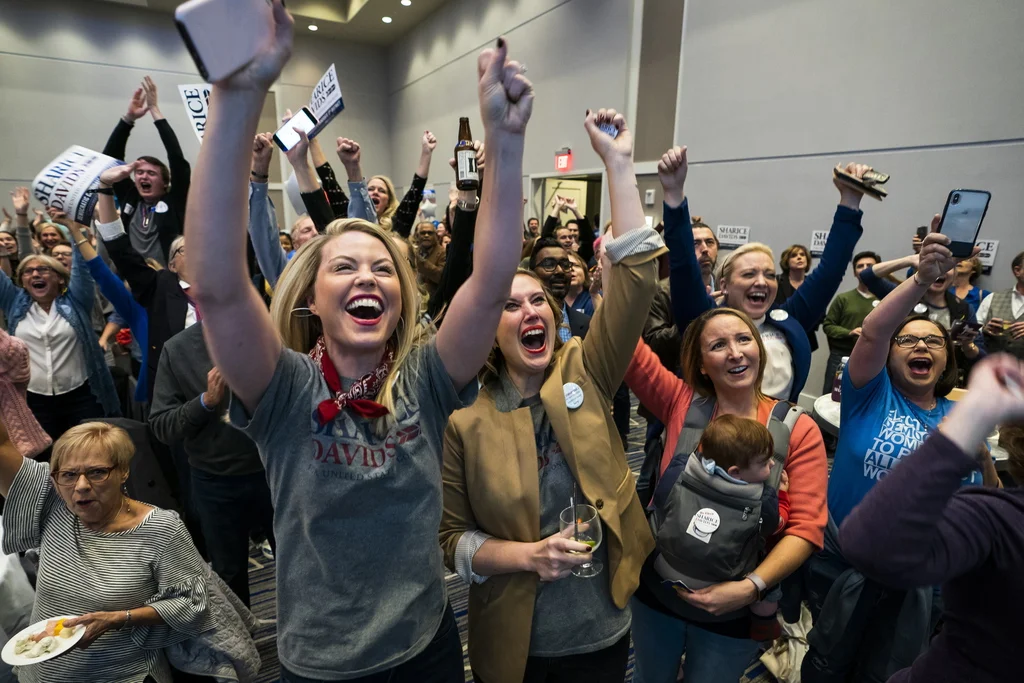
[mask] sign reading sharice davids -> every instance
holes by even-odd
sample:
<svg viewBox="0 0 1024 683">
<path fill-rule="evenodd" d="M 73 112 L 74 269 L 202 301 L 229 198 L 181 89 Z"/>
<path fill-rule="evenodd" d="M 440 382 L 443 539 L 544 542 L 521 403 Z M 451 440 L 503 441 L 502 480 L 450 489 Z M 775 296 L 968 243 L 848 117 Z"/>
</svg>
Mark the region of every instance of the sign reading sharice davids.
<svg viewBox="0 0 1024 683">
<path fill-rule="evenodd" d="M 195 85 L 179 85 L 178 87 L 192 128 L 200 142 L 202 142 L 209 111 L 209 99 L 211 87 L 206 83 Z"/>
<path fill-rule="evenodd" d="M 309 109 L 317 120 L 317 124 L 310 132 L 308 137 L 312 139 L 330 123 L 344 108 L 340 86 L 338 82 L 335 65 L 333 63 L 314 88 L 309 105 Z"/>
<path fill-rule="evenodd" d="M 123 164 L 124 162 L 80 146 L 71 146 L 44 168 L 35 178 L 32 185 L 33 195 L 47 206 L 54 208 L 65 213 L 76 222 L 87 225 L 91 223 L 95 206 L 98 198 L 94 191 L 99 185 L 99 177 L 103 171 Z"/>
<path fill-rule="evenodd" d="M 716 235 L 720 248 L 732 249 L 747 244 L 749 241 L 750 227 L 744 226 L 736 226 L 718 225 Z"/>
</svg>

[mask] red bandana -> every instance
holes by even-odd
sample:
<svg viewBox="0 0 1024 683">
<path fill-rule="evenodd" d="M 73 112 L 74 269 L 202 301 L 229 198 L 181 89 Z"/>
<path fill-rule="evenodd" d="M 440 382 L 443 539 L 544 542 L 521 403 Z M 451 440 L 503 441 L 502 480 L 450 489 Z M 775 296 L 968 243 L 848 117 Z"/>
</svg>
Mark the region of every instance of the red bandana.
<svg viewBox="0 0 1024 683">
<path fill-rule="evenodd" d="M 322 335 L 308 355 L 323 375 L 333 398 L 322 401 L 318 406 L 318 416 L 320 423 L 324 425 L 334 420 L 341 410 L 349 408 L 356 414 L 369 419 L 382 417 L 388 414 L 388 409 L 374 400 L 389 373 L 394 360 L 394 351 L 389 347 L 385 352 L 380 365 L 373 371 L 365 375 L 354 383 L 347 392 L 342 392 L 340 378 L 326 350 L 324 337 Z"/>
</svg>

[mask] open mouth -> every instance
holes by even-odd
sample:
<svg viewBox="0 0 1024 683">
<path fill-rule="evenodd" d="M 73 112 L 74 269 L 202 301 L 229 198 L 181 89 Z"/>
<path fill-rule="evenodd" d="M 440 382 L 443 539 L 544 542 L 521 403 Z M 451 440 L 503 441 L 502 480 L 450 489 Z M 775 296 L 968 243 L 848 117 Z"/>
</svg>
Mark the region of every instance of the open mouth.
<svg viewBox="0 0 1024 683">
<path fill-rule="evenodd" d="M 379 209 L 382 203 L 382 197 L 374 195 L 375 196 L 371 196 L 371 200 L 375 208 L 375 209 Z"/>
<path fill-rule="evenodd" d="M 93 500 L 88 499 L 84 500 L 75 501 L 75 505 L 81 508 L 85 508 L 85 510 L 97 502 Z"/>
<path fill-rule="evenodd" d="M 359 296 L 350 301 L 345 310 L 353 317 L 358 324 L 365 325 L 373 325 L 378 323 L 382 318 L 383 310 L 383 306 L 382 302 L 379 298 L 371 296 Z"/>
<path fill-rule="evenodd" d="M 526 350 L 532 354 L 542 354 L 546 349 L 547 345 L 545 328 L 541 325 L 534 325 L 526 328 L 521 335 L 521 343 Z"/>
<path fill-rule="evenodd" d="M 766 303 L 768 298 L 767 292 L 761 291 L 753 291 L 748 293 L 746 299 L 751 303 L 755 305 L 762 305 Z"/>
<path fill-rule="evenodd" d="M 139 185 L 140 191 L 147 193 L 152 190 L 152 184 L 148 181 L 140 180 Z"/>
<path fill-rule="evenodd" d="M 932 370 L 933 362 L 930 358 L 924 357 L 917 357 L 909 359 L 908 366 L 912 375 L 917 376 L 928 376 Z"/>
<path fill-rule="evenodd" d="M 44 281 L 34 281 L 30 283 L 30 288 L 34 291 L 38 293 L 44 292 L 47 288 L 47 283 Z"/>
<path fill-rule="evenodd" d="M 749 366 L 745 365 L 741 365 L 728 369 L 727 373 L 734 376 L 738 376 L 744 374 L 748 370 Z"/>
</svg>

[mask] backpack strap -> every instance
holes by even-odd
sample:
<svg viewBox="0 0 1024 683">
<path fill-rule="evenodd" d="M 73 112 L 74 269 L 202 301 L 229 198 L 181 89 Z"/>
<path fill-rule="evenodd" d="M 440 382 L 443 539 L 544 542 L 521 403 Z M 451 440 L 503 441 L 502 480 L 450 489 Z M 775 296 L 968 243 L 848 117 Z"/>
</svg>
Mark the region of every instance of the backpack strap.
<svg viewBox="0 0 1024 683">
<path fill-rule="evenodd" d="M 713 397 L 695 397 L 691 402 L 684 420 L 684 424 L 677 441 L 674 456 L 679 455 L 687 457 L 697 449 L 704 431 L 710 422 L 717 404 Z"/>
<path fill-rule="evenodd" d="M 807 412 L 804 409 L 790 402 L 780 400 L 774 406 L 767 426 L 774 442 L 774 450 L 773 459 L 775 464 L 766 483 L 777 490 L 779 486 L 782 472 L 789 453 L 792 431 L 799 417 Z"/>
</svg>

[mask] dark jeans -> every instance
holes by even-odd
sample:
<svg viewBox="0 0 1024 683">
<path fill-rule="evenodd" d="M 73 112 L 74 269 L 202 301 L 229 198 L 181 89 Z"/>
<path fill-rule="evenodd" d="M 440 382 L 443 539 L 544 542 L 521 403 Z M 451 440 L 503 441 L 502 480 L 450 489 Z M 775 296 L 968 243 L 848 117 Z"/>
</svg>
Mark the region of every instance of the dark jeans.
<svg viewBox="0 0 1024 683">
<path fill-rule="evenodd" d="M 442 620 L 434 637 L 426 649 L 408 661 L 391 669 L 367 676 L 348 680 L 348 683 L 464 683 L 465 676 L 461 641 L 453 611 L 449 603 L 446 607 Z M 281 669 L 281 683 L 328 683 L 317 679 L 308 679 L 289 672 L 282 664 Z"/>
<path fill-rule="evenodd" d="M 193 468 L 191 481 L 194 504 L 199 517 L 213 569 L 246 605 L 250 605 L 248 566 L 250 531 L 256 527 L 272 529 L 273 513 L 270 492 L 263 472 L 245 475 L 217 475 Z M 271 533 L 268 538 L 273 549 L 277 546 Z"/>
<path fill-rule="evenodd" d="M 27 392 L 27 404 L 43 429 L 55 442 L 69 429 L 83 422 L 104 417 L 104 412 L 101 405 L 91 393 L 88 382 L 68 393 L 57 395 L 46 395 Z"/>
<path fill-rule="evenodd" d="M 621 683 L 624 678 L 628 659 L 630 638 L 628 634 L 609 647 L 593 652 L 561 657 L 528 657 L 523 683 Z M 475 683 L 486 683 L 475 671 L 474 677 Z"/>
</svg>

